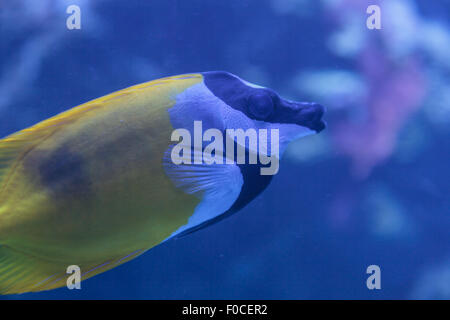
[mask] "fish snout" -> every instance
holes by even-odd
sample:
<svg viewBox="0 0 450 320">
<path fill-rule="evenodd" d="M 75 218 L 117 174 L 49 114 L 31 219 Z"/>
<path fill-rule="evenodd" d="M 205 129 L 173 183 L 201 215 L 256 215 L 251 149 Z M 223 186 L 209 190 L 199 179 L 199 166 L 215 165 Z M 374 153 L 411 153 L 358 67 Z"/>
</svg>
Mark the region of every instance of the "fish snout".
<svg viewBox="0 0 450 320">
<path fill-rule="evenodd" d="M 295 103 L 296 115 L 294 116 L 295 120 L 294 120 L 296 124 L 307 127 L 312 130 L 316 131 L 318 133 L 325 129 L 326 124 L 323 118 L 325 112 L 325 108 L 321 104 L 315 103 L 306 103 L 302 102 L 300 103 Z"/>
</svg>

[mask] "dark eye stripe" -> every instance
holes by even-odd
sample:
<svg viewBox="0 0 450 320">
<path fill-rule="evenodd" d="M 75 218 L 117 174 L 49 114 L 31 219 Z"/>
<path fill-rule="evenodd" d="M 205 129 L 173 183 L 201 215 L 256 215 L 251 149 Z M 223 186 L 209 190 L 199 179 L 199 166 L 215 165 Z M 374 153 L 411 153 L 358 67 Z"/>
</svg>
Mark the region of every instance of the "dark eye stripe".
<svg viewBox="0 0 450 320">
<path fill-rule="evenodd" d="M 235 76 L 227 72 L 219 71 L 203 72 L 204 83 L 213 94 L 231 107 L 244 113 L 249 118 L 255 120 L 263 120 L 266 122 L 274 123 L 297 124 L 319 132 L 325 128 L 325 123 L 322 119 L 324 108 L 320 105 L 315 103 L 293 102 L 287 101 L 279 97 L 274 91 L 267 89 L 254 88 L 245 84 Z M 251 112 L 248 107 L 248 99 L 260 90 L 264 90 L 271 96 L 274 103 L 274 112 L 266 118 L 262 119 Z"/>
</svg>

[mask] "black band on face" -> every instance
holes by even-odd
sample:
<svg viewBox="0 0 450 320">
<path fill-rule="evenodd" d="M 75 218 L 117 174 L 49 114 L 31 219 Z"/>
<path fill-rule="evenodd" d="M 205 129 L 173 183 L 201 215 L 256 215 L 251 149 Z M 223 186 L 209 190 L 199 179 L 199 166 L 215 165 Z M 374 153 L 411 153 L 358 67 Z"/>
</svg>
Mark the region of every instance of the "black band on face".
<svg viewBox="0 0 450 320">
<path fill-rule="evenodd" d="M 236 110 L 243 112 L 249 118 L 255 120 L 260 120 L 272 123 L 276 123 L 297 124 L 320 133 L 325 127 L 325 123 L 322 119 L 324 112 L 324 107 L 316 103 L 290 102 L 279 97 L 274 91 L 264 88 L 254 88 L 247 85 L 238 78 L 227 72 L 219 71 L 203 72 L 204 81 L 209 90 L 217 97 Z"/>
</svg>

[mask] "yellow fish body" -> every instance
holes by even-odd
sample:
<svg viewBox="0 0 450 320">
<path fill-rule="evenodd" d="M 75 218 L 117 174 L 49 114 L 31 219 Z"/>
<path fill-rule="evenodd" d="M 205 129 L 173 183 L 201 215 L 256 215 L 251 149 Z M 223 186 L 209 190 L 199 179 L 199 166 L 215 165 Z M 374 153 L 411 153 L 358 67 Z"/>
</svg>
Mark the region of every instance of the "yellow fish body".
<svg viewBox="0 0 450 320">
<path fill-rule="evenodd" d="M 178 77 L 154 81 L 126 89 L 89 102 L 41 123 L 12 135 L 0 141 L 0 156 L 7 163 L 2 163 L 0 183 L 0 293 L 47 290 L 65 285 L 67 266 L 74 264 L 80 266 L 85 279 L 125 262 L 159 243 L 174 231 L 173 226 L 185 224 L 199 199 L 176 189 L 162 170 L 151 170 L 162 166 L 159 160 L 170 142 L 171 127 L 166 110 L 176 102 L 171 97 L 202 79 L 200 75 Z M 151 212 L 159 212 L 157 222 Z"/>
<path fill-rule="evenodd" d="M 201 197 L 177 185 L 163 167 L 164 155 L 172 144 L 171 135 L 178 122 L 186 121 L 187 114 L 200 118 L 205 105 L 227 107 L 232 104 L 217 91 L 216 77 L 228 79 L 229 74 L 212 76 L 208 86 L 205 79 L 211 75 L 198 73 L 165 78 L 134 86 L 86 103 L 0 140 L 0 294 L 8 294 L 47 290 L 65 286 L 67 278 L 66 270 L 69 265 L 79 265 L 84 280 L 128 261 L 172 236 L 176 230 L 206 223 L 235 205 L 237 210 L 248 202 L 242 194 L 252 186 L 244 180 L 248 175 L 224 182 L 231 191 L 225 190 L 220 200 L 230 196 L 222 206 L 211 206 L 212 215 L 206 214 L 208 205 L 200 206 Z M 315 126 L 322 126 L 321 117 L 323 110 L 319 108 L 320 116 L 306 125 L 313 132 Z M 264 90 L 253 86 L 241 80 L 248 90 Z M 243 172 L 237 164 L 231 172 Z M 207 183 L 204 188 L 209 188 L 213 183 Z M 217 121 L 224 118 L 222 113 Z M 191 111 L 183 114 L 189 107 Z"/>
</svg>

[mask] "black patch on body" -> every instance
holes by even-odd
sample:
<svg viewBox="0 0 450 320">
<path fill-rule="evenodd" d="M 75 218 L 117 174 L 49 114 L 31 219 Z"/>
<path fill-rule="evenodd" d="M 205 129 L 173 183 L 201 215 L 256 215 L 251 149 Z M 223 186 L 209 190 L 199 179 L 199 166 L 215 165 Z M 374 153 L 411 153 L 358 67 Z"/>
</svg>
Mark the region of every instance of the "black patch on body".
<svg viewBox="0 0 450 320">
<path fill-rule="evenodd" d="M 38 167 L 38 171 L 41 183 L 51 191 L 60 195 L 65 195 L 85 193 L 90 184 L 90 180 L 84 166 L 85 164 L 84 159 L 78 154 L 71 151 L 67 146 L 63 146 L 50 153 L 45 157 L 41 159 Z"/>
<path fill-rule="evenodd" d="M 253 88 L 245 84 L 235 76 L 227 72 L 220 71 L 202 72 L 205 84 L 212 93 L 231 107 L 242 112 L 248 117 L 255 120 L 260 120 L 271 123 L 281 123 L 301 125 L 317 132 L 322 131 L 326 126 L 325 122 L 321 119 L 324 113 L 324 107 L 318 103 L 291 102 L 280 98 L 277 93 L 270 89 Z M 265 104 L 267 96 L 270 96 L 273 104 L 273 111 L 262 118 L 257 114 L 253 113 L 249 105 L 252 101 L 260 101 Z"/>
<path fill-rule="evenodd" d="M 264 191 L 271 181 L 274 175 L 261 175 L 260 171 L 263 166 L 259 164 L 238 164 L 240 169 L 243 177 L 244 182 L 240 193 L 238 198 L 233 205 L 228 211 L 231 214 L 236 212 L 240 210 L 248 204 L 260 194 Z"/>
</svg>

